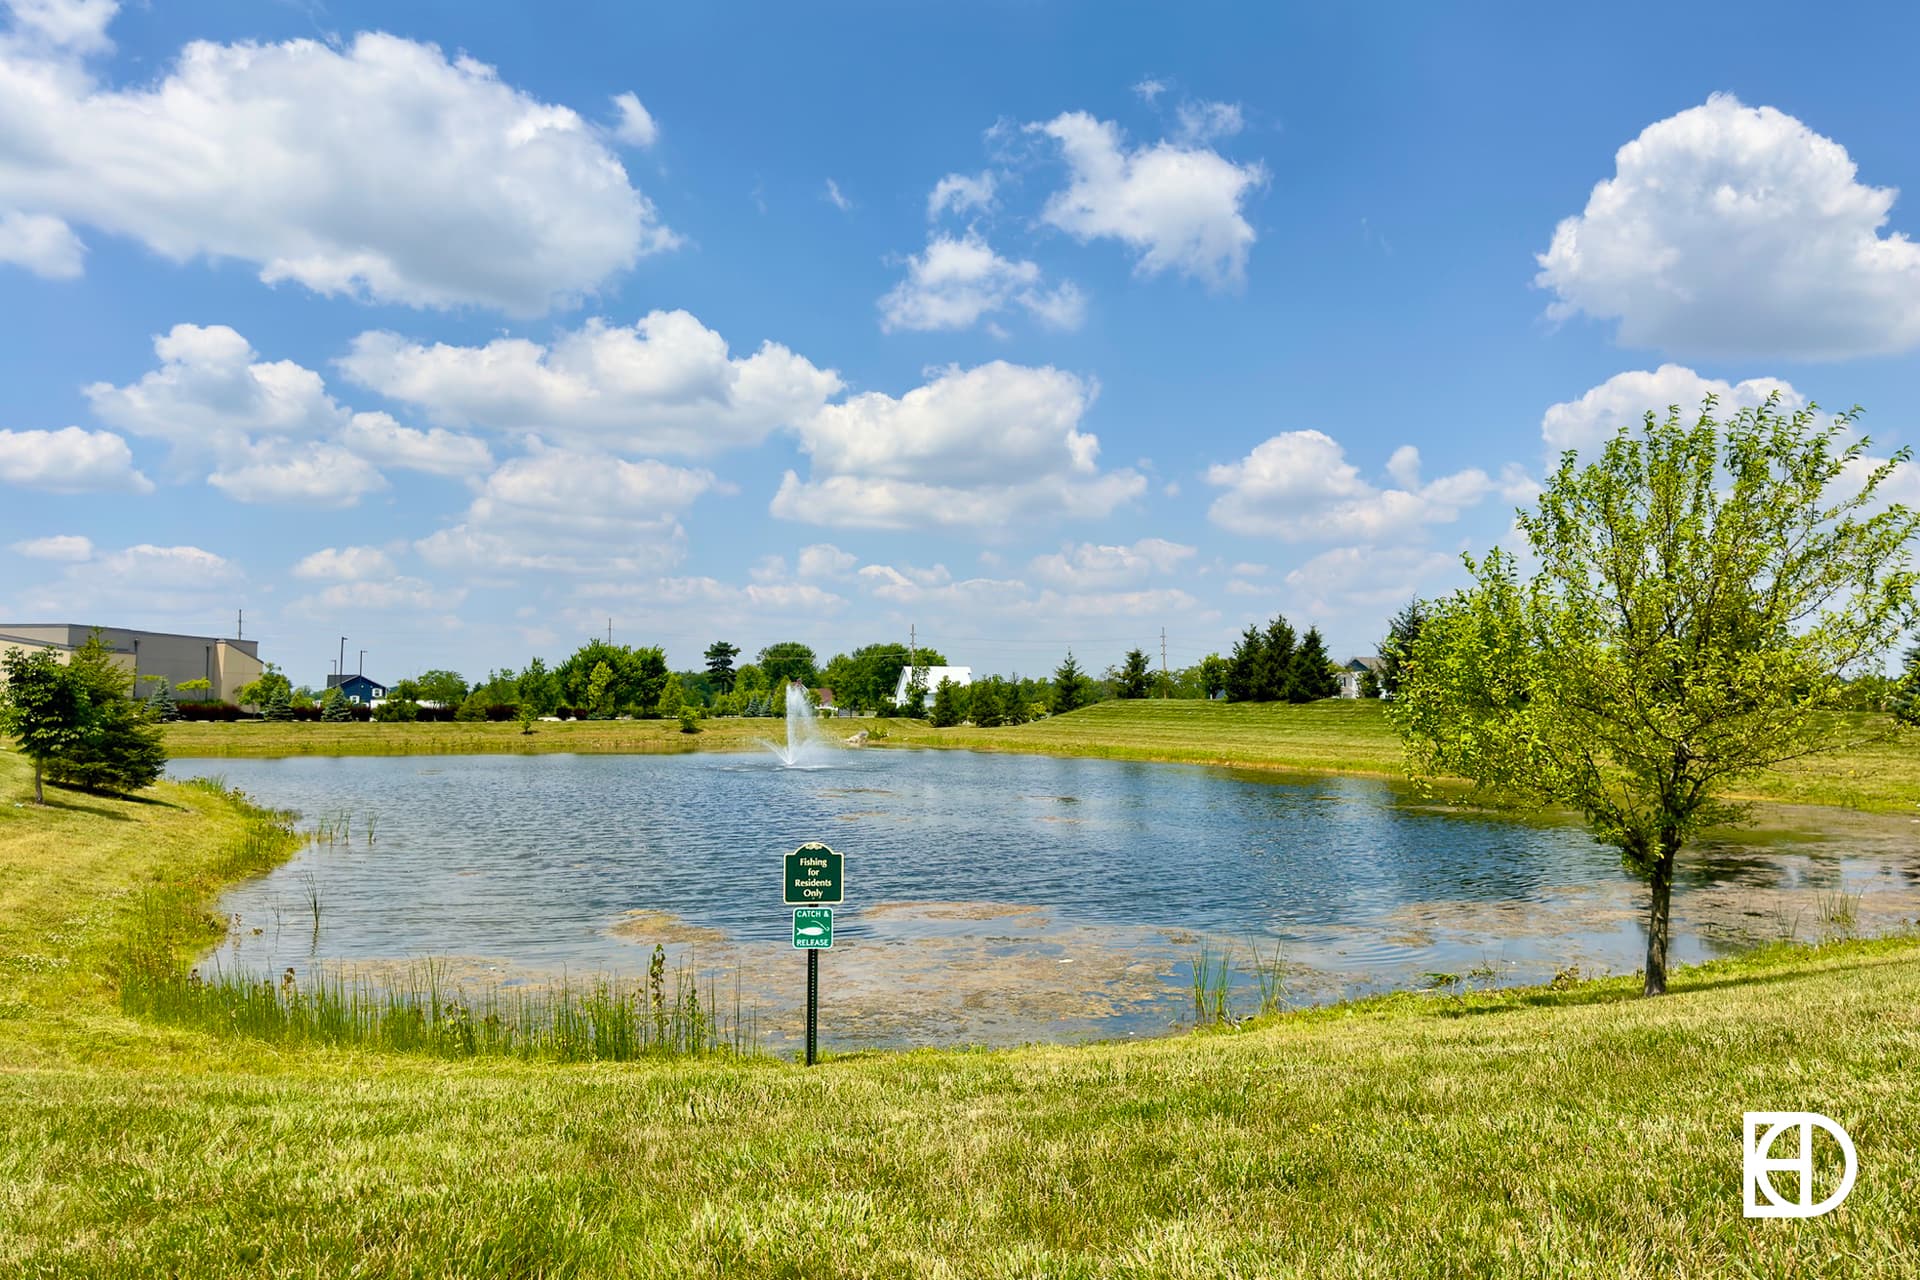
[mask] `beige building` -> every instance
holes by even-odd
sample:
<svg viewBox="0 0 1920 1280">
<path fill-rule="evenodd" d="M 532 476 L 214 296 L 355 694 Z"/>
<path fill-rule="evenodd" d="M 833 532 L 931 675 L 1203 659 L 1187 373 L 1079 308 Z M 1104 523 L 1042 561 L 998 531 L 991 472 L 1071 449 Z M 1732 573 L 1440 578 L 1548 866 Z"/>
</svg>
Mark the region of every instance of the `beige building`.
<svg viewBox="0 0 1920 1280">
<path fill-rule="evenodd" d="M 265 668 L 258 656 L 258 641 L 184 635 L 103 627 L 97 628 L 118 664 L 134 677 L 136 696 L 145 697 L 154 686 L 140 677 L 160 676 L 176 687 L 187 680 L 207 679 L 211 688 L 202 695 L 181 695 L 191 700 L 232 701 L 236 689 L 259 678 Z M 96 628 L 69 624 L 0 624 L 0 655 L 10 649 L 49 650 L 64 660 L 85 643 Z"/>
</svg>

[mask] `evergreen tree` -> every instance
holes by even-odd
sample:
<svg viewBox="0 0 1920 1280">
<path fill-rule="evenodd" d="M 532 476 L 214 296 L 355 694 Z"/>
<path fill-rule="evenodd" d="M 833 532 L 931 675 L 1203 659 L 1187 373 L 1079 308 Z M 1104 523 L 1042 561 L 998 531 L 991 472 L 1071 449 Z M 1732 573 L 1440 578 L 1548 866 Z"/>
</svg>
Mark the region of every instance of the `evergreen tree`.
<svg viewBox="0 0 1920 1280">
<path fill-rule="evenodd" d="M 1256 701 L 1259 684 L 1259 672 L 1264 660 L 1264 638 L 1258 629 L 1249 625 L 1235 646 L 1228 665 L 1223 686 L 1230 702 Z"/>
<path fill-rule="evenodd" d="M 661 694 L 657 709 L 661 717 L 670 719 L 678 717 L 686 701 L 684 686 L 678 674 L 670 674 Z"/>
<path fill-rule="evenodd" d="M 936 692 L 929 718 L 932 726 L 941 728 L 957 726 L 966 718 L 966 691 L 950 678 L 942 677 Z"/>
<path fill-rule="evenodd" d="M 550 715 L 559 707 L 561 698 L 559 683 L 541 658 L 533 657 L 516 682 L 517 697 L 515 701 L 524 706 L 531 705 L 536 717 Z"/>
<path fill-rule="evenodd" d="M 1427 607 L 1423 601 L 1416 599 L 1409 603 L 1389 621 L 1389 634 L 1380 644 L 1381 667 L 1375 676 L 1381 696 L 1390 698 L 1398 695 L 1404 676 L 1404 665 L 1407 655 L 1411 653 L 1427 617 Z"/>
<path fill-rule="evenodd" d="M 1053 698 L 1051 708 L 1053 714 L 1066 714 L 1087 705 L 1092 701 L 1091 681 L 1083 672 L 1069 650 L 1065 659 L 1055 672 Z"/>
<path fill-rule="evenodd" d="M 970 690 L 971 718 L 976 726 L 982 728 L 994 728 L 1002 725 L 1006 718 L 1005 704 L 1006 700 L 1002 684 L 998 677 L 993 677 L 975 683 Z"/>
<path fill-rule="evenodd" d="M 1260 662 L 1257 668 L 1255 701 L 1295 701 L 1295 674 L 1296 636 L 1293 628 L 1282 615 L 1274 615 L 1265 632 Z"/>
<path fill-rule="evenodd" d="M 158 682 L 148 700 L 149 713 L 155 721 L 165 723 L 173 722 L 179 720 L 179 710 L 170 682 L 163 677 Z"/>
<path fill-rule="evenodd" d="M 354 719 L 346 696 L 336 687 L 328 690 L 321 703 L 321 721 L 327 723 L 346 723 Z"/>
<path fill-rule="evenodd" d="M 284 722 L 292 719 L 291 693 L 288 689 L 276 686 L 272 689 L 262 710 L 262 718 L 267 721 Z"/>
<path fill-rule="evenodd" d="M 1920 644 L 1916 644 L 1906 652 L 1904 674 L 1896 684 L 1888 702 L 1888 707 L 1897 721 L 1907 724 L 1920 726 Z"/>
<path fill-rule="evenodd" d="M 1142 699 L 1148 696 L 1151 678 L 1148 656 L 1140 648 L 1134 648 L 1126 653 L 1122 665 L 1115 679 L 1115 695 L 1122 699 Z"/>
<path fill-rule="evenodd" d="M 716 641 L 705 650 L 704 655 L 708 676 L 714 687 L 721 693 L 731 693 L 734 687 L 736 676 L 733 661 L 740 651 L 738 647 L 723 641 Z"/>
<path fill-rule="evenodd" d="M 1016 675 L 1005 685 L 1000 700 L 1000 709 L 1003 723 L 1008 726 L 1019 726 L 1030 722 L 1032 718 L 1031 701 L 1021 679 Z"/>
<path fill-rule="evenodd" d="M 113 655 L 96 630 L 67 664 L 72 679 L 80 685 L 92 713 L 83 733 L 48 762 L 46 773 L 50 779 L 92 791 L 125 794 L 147 787 L 159 779 L 167 758 L 159 729 L 147 715 L 145 706 L 131 697 L 132 678 L 115 663 Z"/>
<path fill-rule="evenodd" d="M 1290 698 L 1296 702 L 1308 702 L 1335 696 L 1339 691 L 1339 682 L 1333 671 L 1331 661 L 1317 627 L 1310 627 L 1294 656 Z"/>
</svg>

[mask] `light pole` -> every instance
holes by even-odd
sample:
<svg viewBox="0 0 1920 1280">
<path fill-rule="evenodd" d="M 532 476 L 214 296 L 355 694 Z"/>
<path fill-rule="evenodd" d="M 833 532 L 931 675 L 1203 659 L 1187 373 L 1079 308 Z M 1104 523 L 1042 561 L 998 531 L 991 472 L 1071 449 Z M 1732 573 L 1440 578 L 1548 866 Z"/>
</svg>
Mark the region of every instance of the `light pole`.
<svg viewBox="0 0 1920 1280">
<path fill-rule="evenodd" d="M 356 674 L 364 676 L 364 657 L 367 650 L 361 649 L 359 652 L 359 664 Z"/>
<path fill-rule="evenodd" d="M 340 655 L 336 669 L 337 683 L 344 679 L 344 652 L 347 636 L 340 636 Z"/>
</svg>

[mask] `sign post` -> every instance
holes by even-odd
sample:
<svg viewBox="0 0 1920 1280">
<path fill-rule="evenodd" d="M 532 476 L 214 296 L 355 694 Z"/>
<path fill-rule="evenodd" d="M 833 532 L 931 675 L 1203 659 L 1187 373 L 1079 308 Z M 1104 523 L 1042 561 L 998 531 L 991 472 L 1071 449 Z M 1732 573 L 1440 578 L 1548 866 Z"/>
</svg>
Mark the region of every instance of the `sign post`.
<svg viewBox="0 0 1920 1280">
<path fill-rule="evenodd" d="M 818 1034 L 818 970 L 819 952 L 832 946 L 833 911 L 830 905 L 844 902 L 843 856 L 822 843 L 810 842 L 787 854 L 784 861 L 783 902 L 794 907 L 792 946 L 806 952 L 807 962 L 805 1031 L 805 1064 L 810 1067 L 816 1063 Z"/>
</svg>

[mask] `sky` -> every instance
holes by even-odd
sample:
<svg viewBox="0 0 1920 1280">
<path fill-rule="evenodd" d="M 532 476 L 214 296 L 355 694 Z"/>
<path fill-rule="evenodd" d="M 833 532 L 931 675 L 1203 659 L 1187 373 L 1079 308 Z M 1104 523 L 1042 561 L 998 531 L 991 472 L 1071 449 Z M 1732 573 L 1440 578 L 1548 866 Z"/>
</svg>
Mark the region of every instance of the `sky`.
<svg viewBox="0 0 1920 1280">
<path fill-rule="evenodd" d="M 707 644 L 801 640 L 828 655 L 909 636 L 978 671 L 1047 673 L 1067 651 L 1099 671 L 1136 646 L 1184 667 L 1276 613 L 1322 630 L 1335 657 L 1372 653 L 1392 611 L 1462 584 L 1461 554 L 1516 544 L 1514 516 L 1558 457 L 1668 404 L 1863 406 L 1875 457 L 1920 441 L 1920 193 L 1920 82 L 1908 72 L 1920 15 L 1909 7 L 1663 6 L 1149 6 L 1122 4 L 543 6 L 0 1 L 0 618 L 232 635 L 237 621 L 297 683 L 322 684 L 340 650 L 380 678 L 558 660 L 591 635 L 664 647 L 675 668 L 698 666 Z M 1904 465 L 1888 492 L 1920 503 L 1920 467 Z"/>
</svg>

